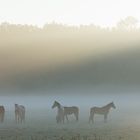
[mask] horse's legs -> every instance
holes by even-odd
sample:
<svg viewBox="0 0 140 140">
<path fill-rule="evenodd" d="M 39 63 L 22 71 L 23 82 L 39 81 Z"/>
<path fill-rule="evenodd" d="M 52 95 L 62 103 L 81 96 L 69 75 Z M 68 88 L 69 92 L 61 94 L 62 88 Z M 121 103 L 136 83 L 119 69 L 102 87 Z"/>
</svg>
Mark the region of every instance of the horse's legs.
<svg viewBox="0 0 140 140">
<path fill-rule="evenodd" d="M 20 121 L 22 124 L 23 120 L 23 113 L 22 111 L 20 118 Z"/>
<path fill-rule="evenodd" d="M 89 120 L 88 123 L 90 123 L 91 117 L 92 116 L 89 116 Z"/>
<path fill-rule="evenodd" d="M 19 121 L 19 115 L 18 111 L 15 111 L 15 122 L 18 123 Z"/>
<path fill-rule="evenodd" d="M 2 115 L 1 122 L 4 122 L 4 118 L 5 112 L 3 112 Z"/>
<path fill-rule="evenodd" d="M 65 115 L 66 117 L 67 122 L 69 122 L 67 114 Z"/>
<path fill-rule="evenodd" d="M 0 122 L 2 122 L 2 114 L 0 114 Z"/>
<path fill-rule="evenodd" d="M 62 120 L 60 116 L 58 114 L 56 117 L 56 121 L 57 123 L 61 123 Z"/>
<path fill-rule="evenodd" d="M 78 121 L 78 113 L 74 113 L 75 117 L 76 117 L 76 121 Z"/>
<path fill-rule="evenodd" d="M 61 123 L 62 121 L 60 117 L 59 118 L 58 116 L 57 123 Z"/>
<path fill-rule="evenodd" d="M 78 122 L 79 118 L 79 113 L 77 113 L 76 115 L 76 119 Z"/>
<path fill-rule="evenodd" d="M 23 113 L 22 111 L 20 118 L 21 124 L 23 121 Z"/>
<path fill-rule="evenodd" d="M 89 124 L 91 122 L 92 118 L 91 114 L 90 113 L 89 120 Z"/>
<path fill-rule="evenodd" d="M 94 113 L 92 113 L 92 118 L 91 116 L 92 122 L 93 125 L 94 121 Z"/>
<path fill-rule="evenodd" d="M 89 124 L 91 120 L 93 124 L 94 122 L 94 111 L 95 110 L 91 109 L 90 110 L 89 122 Z"/>
<path fill-rule="evenodd" d="M 17 113 L 15 111 L 15 121 L 17 124 Z"/>
<path fill-rule="evenodd" d="M 59 123 L 59 116 L 57 114 L 56 118 L 56 122 Z"/>
<path fill-rule="evenodd" d="M 65 118 L 65 114 L 64 116 L 63 114 L 62 119 L 63 124 L 64 124 Z"/>
<path fill-rule="evenodd" d="M 16 123 L 19 123 L 19 116 L 20 115 L 16 114 Z"/>
<path fill-rule="evenodd" d="M 18 115 L 18 123 L 22 123 L 22 114 L 19 110 Z"/>
<path fill-rule="evenodd" d="M 89 119 L 89 124 L 92 120 L 92 123 L 94 123 L 94 114 L 90 114 Z"/>
<path fill-rule="evenodd" d="M 25 124 L 25 113 L 23 113 L 23 121 Z"/>
<path fill-rule="evenodd" d="M 22 114 L 22 118 L 24 123 L 25 123 L 25 110 Z"/>
<path fill-rule="evenodd" d="M 107 120 L 107 114 L 105 114 L 104 117 L 104 121 L 106 124 Z"/>
<path fill-rule="evenodd" d="M 18 116 L 18 123 L 20 123 L 20 114 L 18 114 L 17 118 Z"/>
</svg>

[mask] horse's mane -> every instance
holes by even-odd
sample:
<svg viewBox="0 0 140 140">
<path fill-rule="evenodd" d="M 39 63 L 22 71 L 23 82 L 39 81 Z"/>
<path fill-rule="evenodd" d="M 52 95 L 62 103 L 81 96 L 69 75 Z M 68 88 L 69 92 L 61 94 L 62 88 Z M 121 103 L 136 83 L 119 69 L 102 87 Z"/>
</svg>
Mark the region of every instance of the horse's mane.
<svg viewBox="0 0 140 140">
<path fill-rule="evenodd" d="M 61 108 L 62 106 L 58 101 L 55 101 Z"/>
<path fill-rule="evenodd" d="M 106 105 L 102 107 L 105 107 L 110 106 L 113 102 L 111 102 Z"/>
<path fill-rule="evenodd" d="M 61 105 L 58 101 L 54 101 L 58 104 Z"/>
</svg>

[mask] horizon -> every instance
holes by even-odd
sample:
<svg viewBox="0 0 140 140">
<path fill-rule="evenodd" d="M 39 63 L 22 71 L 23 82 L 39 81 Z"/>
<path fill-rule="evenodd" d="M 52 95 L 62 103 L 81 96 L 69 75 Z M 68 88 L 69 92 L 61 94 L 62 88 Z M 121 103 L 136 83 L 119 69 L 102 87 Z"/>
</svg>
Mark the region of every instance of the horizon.
<svg viewBox="0 0 140 140">
<path fill-rule="evenodd" d="M 132 0 L 128 1 L 127 0 L 119 1 L 113 0 L 115 1 L 109 0 L 105 1 L 99 0 L 81 0 L 73 1 L 75 0 L 68 1 L 62 0 L 56 1 L 58 0 L 35 0 L 37 1 L 29 0 L 31 1 L 25 0 L 11 0 L 13 1 L 7 0 L 3 0 L 1 1 L 0 10 L 1 15 L 0 19 L 0 23 L 4 22 L 8 22 L 12 24 L 21 24 L 34 25 L 42 28 L 45 23 L 50 23 L 54 21 L 57 23 L 69 25 L 88 25 L 93 24 L 98 25 L 102 27 L 112 27 L 116 26 L 117 22 L 129 16 L 135 17 L 136 19 L 140 20 L 140 10 L 138 6 L 140 1 L 136 0 Z"/>
<path fill-rule="evenodd" d="M 139 29 L 140 27 L 140 21 L 136 18 L 132 16 L 128 16 L 123 19 L 121 19 L 117 22 L 116 23 L 116 24 L 112 26 L 106 26 L 93 23 L 85 24 L 66 24 L 61 22 L 53 21 L 49 22 L 45 22 L 42 26 L 40 26 L 36 24 L 20 23 L 13 23 L 9 21 L 4 21 L 0 22 L 0 26 L 3 25 L 7 25 L 22 26 L 26 26 L 33 27 L 37 28 L 42 29 L 47 26 L 49 25 L 64 26 L 68 28 L 69 27 L 81 28 L 82 27 L 88 27 L 93 26 L 98 28 L 98 27 L 102 29 L 120 29 L 118 28 L 122 29 L 133 30 L 135 27 L 135 29 Z M 131 27 L 132 25 L 132 29 Z"/>
<path fill-rule="evenodd" d="M 117 22 L 111 25 L 106 25 L 98 23 L 90 22 L 92 23 L 82 23 L 76 24 L 72 23 L 74 24 L 65 23 L 61 21 L 54 20 L 47 22 L 47 21 L 43 23 L 42 24 L 42 25 L 31 23 L 25 23 L 15 22 L 4 20 L 6 21 L 2 21 L 1 20 L 0 25 L 7 23 L 5 24 L 14 25 L 19 25 L 24 26 L 24 25 L 36 27 L 41 29 L 45 27 L 43 26 L 55 24 L 56 25 L 60 25 L 68 27 L 76 27 L 78 28 L 82 26 L 92 26 L 92 25 L 97 27 L 104 28 L 110 28 L 108 29 L 117 28 L 119 24 L 119 23 L 124 21 L 130 18 L 130 20 L 133 19 L 131 20 L 136 20 L 136 23 L 133 24 L 135 24 L 135 28 L 140 28 L 140 19 L 139 21 L 136 17 L 129 15 L 123 18 L 120 18 Z"/>
</svg>

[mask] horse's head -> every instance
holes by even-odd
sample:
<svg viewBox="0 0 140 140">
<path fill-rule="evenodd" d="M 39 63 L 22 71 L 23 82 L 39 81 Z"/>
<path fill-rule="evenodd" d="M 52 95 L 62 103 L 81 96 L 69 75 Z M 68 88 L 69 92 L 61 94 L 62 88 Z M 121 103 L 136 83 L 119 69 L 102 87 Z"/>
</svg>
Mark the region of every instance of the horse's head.
<svg viewBox="0 0 140 140">
<path fill-rule="evenodd" d="M 52 109 L 56 107 L 59 107 L 61 105 L 56 101 L 55 100 L 52 106 Z"/>
<path fill-rule="evenodd" d="M 115 102 L 111 102 L 111 107 L 115 109 L 116 109 L 116 107 L 114 103 Z"/>
</svg>

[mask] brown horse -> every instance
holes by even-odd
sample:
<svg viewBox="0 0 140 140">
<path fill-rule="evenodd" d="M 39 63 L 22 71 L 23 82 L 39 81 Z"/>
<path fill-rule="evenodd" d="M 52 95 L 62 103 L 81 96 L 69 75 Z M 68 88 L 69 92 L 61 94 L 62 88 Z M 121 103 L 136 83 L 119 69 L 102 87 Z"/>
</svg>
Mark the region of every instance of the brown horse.
<svg viewBox="0 0 140 140">
<path fill-rule="evenodd" d="M 0 122 L 4 122 L 5 109 L 4 106 L 0 106 Z"/>
<path fill-rule="evenodd" d="M 59 102 L 55 101 L 52 107 L 53 108 L 57 107 L 58 109 L 57 115 L 56 118 L 57 123 L 59 123 L 63 122 L 64 124 L 64 119 L 66 118 L 68 122 L 68 115 L 74 114 L 75 118 L 76 116 L 76 121 L 78 121 L 79 115 L 79 108 L 75 106 L 69 107 L 63 107 Z"/>
<path fill-rule="evenodd" d="M 74 115 L 76 119 L 77 122 L 79 118 L 79 108 L 75 106 L 71 106 L 73 107 L 64 107 L 64 115 L 66 118 L 68 122 L 68 115 L 74 114 Z"/>
<path fill-rule="evenodd" d="M 104 122 L 107 122 L 107 116 L 111 108 L 115 108 L 114 109 L 116 108 L 113 102 L 110 103 L 102 107 L 93 107 L 90 109 L 90 113 L 89 122 L 89 124 L 91 120 L 93 124 L 94 121 L 94 115 L 97 114 L 104 115 Z"/>
<path fill-rule="evenodd" d="M 25 107 L 22 105 L 15 104 L 15 119 L 16 123 L 20 123 L 25 122 Z"/>
</svg>

